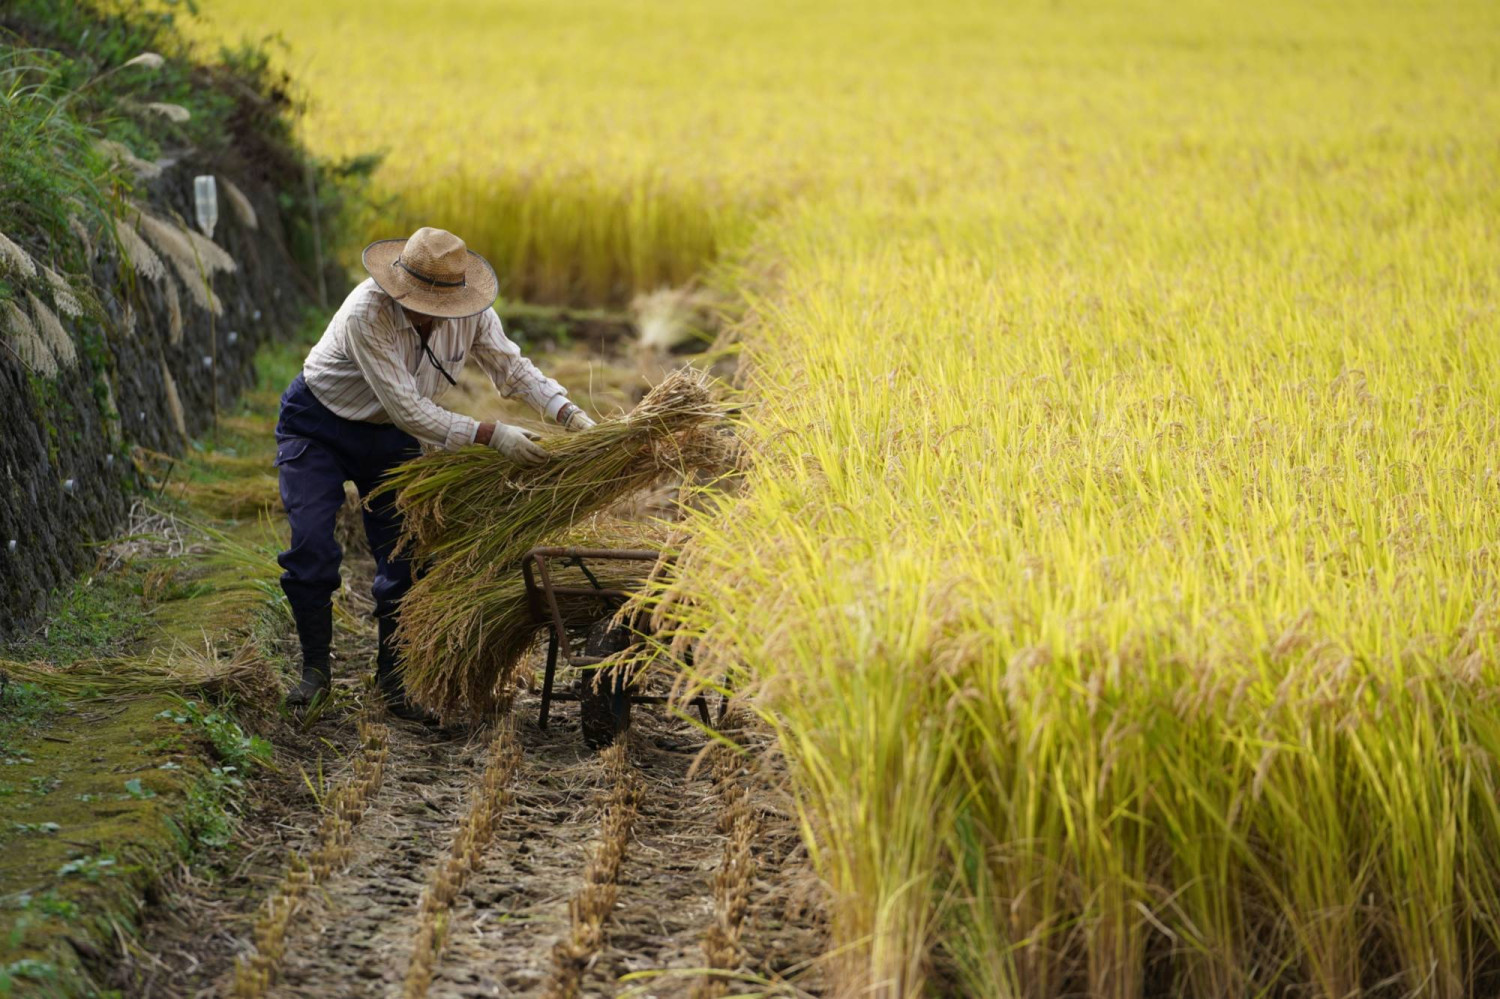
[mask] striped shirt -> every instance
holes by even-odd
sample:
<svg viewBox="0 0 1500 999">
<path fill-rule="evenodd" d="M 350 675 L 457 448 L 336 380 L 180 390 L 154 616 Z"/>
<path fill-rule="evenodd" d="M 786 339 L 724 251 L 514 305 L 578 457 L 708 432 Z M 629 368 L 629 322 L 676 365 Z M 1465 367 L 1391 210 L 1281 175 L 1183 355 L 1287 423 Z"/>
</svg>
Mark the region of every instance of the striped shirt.
<svg viewBox="0 0 1500 999">
<path fill-rule="evenodd" d="M 350 293 L 304 362 L 303 377 L 315 397 L 334 413 L 348 419 L 383 424 L 392 423 L 422 441 L 452 449 L 473 443 L 479 423 L 470 417 L 446 410 L 433 401 L 450 385 L 421 348 L 421 339 L 399 303 L 379 289 L 373 279 L 367 279 Z M 567 401 L 565 388 L 541 373 L 505 335 L 493 307 L 471 318 L 434 320 L 427 344 L 432 354 L 455 381 L 471 356 L 505 397 L 519 397 L 549 417 L 555 417 Z"/>
</svg>

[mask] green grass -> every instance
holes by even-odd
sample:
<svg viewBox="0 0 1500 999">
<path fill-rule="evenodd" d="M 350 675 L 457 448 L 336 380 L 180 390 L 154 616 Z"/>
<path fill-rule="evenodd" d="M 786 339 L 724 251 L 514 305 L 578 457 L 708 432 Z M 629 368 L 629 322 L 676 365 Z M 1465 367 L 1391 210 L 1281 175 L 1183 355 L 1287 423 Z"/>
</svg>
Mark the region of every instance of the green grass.
<svg viewBox="0 0 1500 999">
<path fill-rule="evenodd" d="M 63 664 L 125 651 L 140 638 L 144 625 L 142 613 L 142 570 L 106 575 L 91 575 L 80 580 L 52 603 L 53 610 L 33 635 L 0 650 L 4 658 L 45 660 Z"/>
</svg>

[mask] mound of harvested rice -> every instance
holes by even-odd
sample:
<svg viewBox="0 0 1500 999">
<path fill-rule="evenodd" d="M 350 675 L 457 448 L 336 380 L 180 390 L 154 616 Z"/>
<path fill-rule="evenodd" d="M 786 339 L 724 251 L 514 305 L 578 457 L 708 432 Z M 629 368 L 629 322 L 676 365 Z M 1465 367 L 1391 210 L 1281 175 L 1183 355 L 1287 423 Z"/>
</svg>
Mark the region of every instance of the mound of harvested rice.
<svg viewBox="0 0 1500 999">
<path fill-rule="evenodd" d="M 579 433 L 543 439 L 550 458 L 538 466 L 520 466 L 485 446 L 423 456 L 394 470 L 383 489 L 393 490 L 406 522 L 405 545 L 425 568 L 403 602 L 397 637 L 405 656 L 406 686 L 411 697 L 446 719 L 491 715 L 516 664 L 542 628 L 526 598 L 520 563 L 530 549 L 545 544 L 638 548 L 651 543 L 648 527 L 617 522 L 583 524 L 590 516 L 629 493 L 652 486 L 664 473 L 727 468 L 733 461 L 733 440 L 721 429 L 726 407 L 715 399 L 709 379 L 697 371 L 680 370 L 665 379 L 628 415 Z M 600 581 L 606 585 L 634 585 L 651 566 L 621 564 Z M 584 582 L 577 570 L 564 570 L 563 584 Z"/>
</svg>

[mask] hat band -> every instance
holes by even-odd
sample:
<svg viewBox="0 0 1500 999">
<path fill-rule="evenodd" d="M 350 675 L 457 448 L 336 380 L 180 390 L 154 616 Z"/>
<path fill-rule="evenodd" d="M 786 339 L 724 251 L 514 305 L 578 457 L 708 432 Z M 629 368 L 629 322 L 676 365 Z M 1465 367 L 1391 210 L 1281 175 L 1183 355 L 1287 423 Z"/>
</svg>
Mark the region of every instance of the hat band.
<svg viewBox="0 0 1500 999">
<path fill-rule="evenodd" d="M 434 287 L 466 287 L 466 275 L 455 281 L 445 281 L 422 273 L 410 267 L 398 256 L 393 264 L 402 269 L 415 278 Z"/>
</svg>

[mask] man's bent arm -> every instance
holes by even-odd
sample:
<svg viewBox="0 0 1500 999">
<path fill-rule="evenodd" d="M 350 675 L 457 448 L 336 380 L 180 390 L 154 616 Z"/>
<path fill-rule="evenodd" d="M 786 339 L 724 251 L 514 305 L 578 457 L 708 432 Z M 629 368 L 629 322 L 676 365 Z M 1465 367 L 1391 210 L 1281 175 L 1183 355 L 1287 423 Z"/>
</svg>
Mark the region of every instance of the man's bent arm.
<svg viewBox="0 0 1500 999">
<path fill-rule="evenodd" d="M 478 331 L 471 350 L 472 356 L 490 378 L 503 397 L 519 397 L 545 416 L 555 419 L 568 403 L 566 391 L 560 384 L 545 375 L 529 360 L 522 355 L 519 348 L 505 336 L 498 316 L 492 307 L 480 316 Z"/>
</svg>

